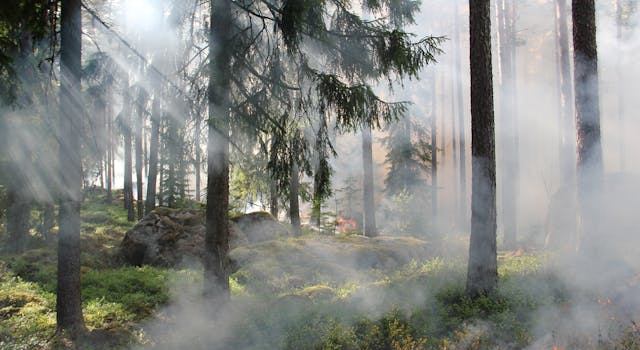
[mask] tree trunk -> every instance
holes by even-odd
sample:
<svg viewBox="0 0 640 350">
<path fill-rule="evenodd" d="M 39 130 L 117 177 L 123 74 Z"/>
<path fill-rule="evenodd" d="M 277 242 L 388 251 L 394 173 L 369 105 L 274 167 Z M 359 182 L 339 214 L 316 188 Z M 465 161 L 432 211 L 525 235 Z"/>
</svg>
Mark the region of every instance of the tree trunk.
<svg viewBox="0 0 640 350">
<path fill-rule="evenodd" d="M 123 99 L 123 110 L 121 116 L 123 120 L 124 152 L 124 207 L 127 211 L 127 221 L 134 221 L 135 217 L 133 200 L 132 159 L 132 138 L 131 121 L 132 121 L 130 109 L 131 102 L 131 98 L 129 95 L 129 91 L 125 91 Z"/>
<path fill-rule="evenodd" d="M 136 183 L 136 196 L 137 220 L 141 220 L 143 216 L 144 212 L 143 187 L 143 146 L 142 148 L 143 136 L 144 111 L 142 93 L 140 90 L 138 100 L 136 104 L 137 114 L 135 117 L 135 149 Z"/>
<path fill-rule="evenodd" d="M 158 168 L 158 154 L 159 138 L 160 110 L 160 97 L 158 93 L 154 98 L 152 106 L 151 126 L 151 130 L 149 152 L 148 181 L 147 179 L 147 193 L 145 207 L 145 211 L 147 214 L 155 208 L 156 202 L 156 192 Z"/>
<path fill-rule="evenodd" d="M 6 228 L 8 236 L 8 242 L 7 251 L 14 253 L 20 253 L 24 251 L 26 245 L 26 241 L 29 234 L 29 222 L 31 209 L 31 205 L 28 199 L 25 195 L 25 185 L 21 182 L 22 176 L 17 173 L 18 169 L 14 169 L 12 172 L 18 178 L 10 179 L 9 184 L 9 188 L 7 192 L 7 200 L 9 204 L 6 214 Z M 11 162 L 18 162 L 16 160 Z"/>
<path fill-rule="evenodd" d="M 290 216 L 290 222 L 292 226 L 295 235 L 297 236 L 301 234 L 301 224 L 299 206 L 299 168 L 295 160 L 293 158 L 291 161 L 290 185 L 289 194 L 290 208 L 289 212 Z M 294 149 L 294 154 L 296 153 Z"/>
<path fill-rule="evenodd" d="M 431 193 L 432 221 L 435 228 L 437 231 L 439 229 L 438 214 L 438 154 L 437 133 L 436 120 L 437 116 L 436 109 L 436 76 L 435 71 L 431 74 L 431 118 L 430 122 L 431 150 L 432 157 L 431 164 Z"/>
<path fill-rule="evenodd" d="M 79 335 L 84 329 L 81 300 L 80 277 L 80 219 L 82 168 L 80 150 L 83 119 L 82 103 L 80 99 L 81 81 L 81 0 L 62 0 L 61 9 L 61 43 L 60 64 L 61 68 L 60 93 L 61 118 L 59 120 L 59 174 L 62 187 L 59 192 L 59 225 L 56 311 L 57 331 L 66 331 L 73 337 Z"/>
<path fill-rule="evenodd" d="M 370 237 L 376 237 L 378 234 L 376 226 L 375 213 L 374 183 L 373 174 L 373 161 L 372 138 L 371 127 L 367 125 L 362 128 L 362 145 L 363 167 L 363 231 L 365 236 Z"/>
<path fill-rule="evenodd" d="M 497 283 L 496 215 L 496 182 L 495 141 L 493 98 L 491 43 L 490 0 L 469 0 L 471 84 L 472 149 L 472 210 L 467 285 L 467 293 L 472 296 L 476 296 L 490 293 L 495 290 Z"/>
<path fill-rule="evenodd" d="M 41 234 L 46 241 L 52 241 L 51 233 L 51 229 L 55 226 L 55 209 L 54 204 L 49 202 L 44 202 L 42 212 L 43 210 L 42 230 Z"/>
<path fill-rule="evenodd" d="M 502 219 L 504 235 L 504 246 L 510 248 L 515 247 L 517 238 L 517 190 L 518 184 L 517 179 L 519 175 L 517 125 L 516 95 L 515 46 L 516 42 L 515 31 L 515 6 L 512 1 L 499 0 L 497 9 L 498 15 L 499 54 L 500 66 L 500 112 L 501 126 L 502 174 Z"/>
<path fill-rule="evenodd" d="M 599 198 L 602 187 L 603 168 L 600 129 L 599 92 L 597 58 L 595 0 L 573 0 L 572 5 L 575 81 L 575 98 L 578 158 L 577 163 L 578 193 L 583 242 L 588 244 L 587 249 L 594 249 L 598 246 L 599 222 L 597 218 Z"/>
<path fill-rule="evenodd" d="M 201 125 L 200 114 L 198 113 L 195 117 L 195 133 L 194 137 L 195 151 L 195 162 L 194 166 L 195 172 L 195 200 L 200 203 L 201 197 L 200 191 L 201 185 L 201 154 L 200 143 Z"/>
<path fill-rule="evenodd" d="M 107 104 L 106 108 L 107 118 L 107 141 L 106 180 L 106 186 L 107 194 L 106 199 L 107 203 L 112 203 L 112 186 L 113 182 L 112 173 L 113 143 L 113 130 L 112 132 L 113 124 L 111 111 L 110 104 Z"/>
<path fill-rule="evenodd" d="M 460 197 L 458 202 L 460 215 L 460 222 L 466 232 L 468 215 L 466 172 L 466 144 L 465 116 L 461 75 L 462 71 L 461 58 L 461 41 L 460 37 L 461 27 L 459 24 L 459 13 L 458 8 L 459 4 L 459 0 L 455 0 L 455 6 L 454 17 L 455 25 L 454 34 L 455 48 L 454 52 L 455 60 L 455 99 L 457 107 L 456 111 L 458 119 L 458 136 L 459 145 L 458 149 L 459 153 L 459 195 Z"/>
<path fill-rule="evenodd" d="M 276 181 L 272 179 L 270 179 L 270 212 L 271 214 L 274 218 L 278 219 L 279 214 L 278 197 L 278 189 Z"/>
<path fill-rule="evenodd" d="M 210 26 L 210 43 L 217 43 L 209 46 L 209 110 L 207 153 L 207 167 L 208 171 L 207 190 L 206 223 L 204 266 L 204 295 L 212 300 L 214 305 L 222 305 L 230 299 L 229 283 L 228 255 L 229 245 L 229 149 L 230 97 L 229 93 L 230 85 L 230 60 L 231 56 L 230 31 L 232 24 L 230 2 L 223 0 L 211 0 Z"/>
<path fill-rule="evenodd" d="M 458 168 L 459 166 L 458 157 L 459 155 L 457 150 L 458 142 L 457 138 L 458 132 L 456 126 L 457 105 L 456 102 L 456 80 L 458 80 L 458 74 L 456 70 L 455 57 L 454 58 L 451 67 L 452 71 L 451 92 L 451 159 L 453 175 L 452 184 L 452 204 L 453 228 L 457 229 L 460 223 L 459 210 L 459 181 L 458 177 L 460 173 Z M 457 4 L 454 2 L 454 8 L 457 8 Z"/>
</svg>

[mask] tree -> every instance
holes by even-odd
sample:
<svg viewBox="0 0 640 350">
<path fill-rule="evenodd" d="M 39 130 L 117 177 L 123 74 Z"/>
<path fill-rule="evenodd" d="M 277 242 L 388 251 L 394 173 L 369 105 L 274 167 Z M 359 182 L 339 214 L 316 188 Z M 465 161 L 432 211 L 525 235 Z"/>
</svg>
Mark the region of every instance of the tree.
<svg viewBox="0 0 640 350">
<path fill-rule="evenodd" d="M 60 63 L 61 69 L 59 138 L 59 172 L 61 187 L 58 192 L 59 198 L 59 225 L 56 311 L 57 327 L 59 331 L 67 331 L 74 337 L 84 330 L 84 322 L 82 314 L 80 282 L 80 219 L 82 168 L 80 150 L 80 141 L 84 113 L 80 99 L 81 69 L 81 0 L 63 0 L 61 4 L 61 31 L 60 36 L 61 42 Z"/>
<path fill-rule="evenodd" d="M 375 213 L 375 202 L 373 176 L 373 157 L 372 142 L 371 127 L 365 126 L 362 130 L 362 145 L 363 167 L 363 231 L 365 236 L 370 237 L 376 237 L 378 234 L 376 226 Z"/>
<path fill-rule="evenodd" d="M 134 122 L 135 142 L 135 155 L 136 177 L 136 184 L 137 194 L 136 198 L 137 216 L 138 221 L 142 219 L 144 212 L 143 187 L 143 136 L 144 116 L 146 112 L 145 106 L 146 104 L 146 94 L 142 87 L 138 87 L 138 93 L 135 101 L 136 111 L 137 111 Z"/>
<path fill-rule="evenodd" d="M 147 191 L 145 207 L 145 213 L 149 213 L 155 208 L 156 202 L 156 191 L 158 171 L 158 154 L 160 131 L 161 112 L 160 109 L 160 93 L 158 91 L 153 98 L 151 116 L 151 129 L 149 151 L 149 163 L 148 170 Z"/>
<path fill-rule="evenodd" d="M 430 145 L 431 149 L 431 199 L 432 219 L 435 229 L 439 231 L 438 208 L 438 155 L 437 122 L 436 102 L 437 97 L 436 92 L 436 75 L 435 71 L 432 71 L 430 80 L 431 86 L 431 93 L 430 97 L 431 101 L 430 122 L 430 131 L 431 141 Z"/>
<path fill-rule="evenodd" d="M 207 194 L 204 268 L 204 294 L 211 299 L 215 304 L 219 305 L 229 300 L 229 272 L 228 268 L 229 232 L 228 214 L 229 200 L 229 166 L 230 88 L 230 64 L 232 51 L 231 40 L 232 17 L 230 1 L 222 0 L 211 0 L 210 19 L 209 53 L 208 128 L 207 153 Z"/>
<path fill-rule="evenodd" d="M 127 211 L 127 221 L 134 221 L 135 217 L 134 209 L 132 167 L 132 128 L 131 97 L 129 89 L 125 88 L 123 95 L 123 108 L 119 118 L 124 141 L 124 207 Z"/>
<path fill-rule="evenodd" d="M 603 168 L 600 126 L 598 68 L 596 37 L 596 17 L 594 0 L 572 0 L 572 7 L 574 58 L 575 74 L 574 78 L 577 138 L 577 163 L 578 195 L 581 224 L 584 233 L 583 240 L 587 245 L 587 249 L 595 249 L 599 232 L 598 207 L 599 199 L 602 189 Z"/>
<path fill-rule="evenodd" d="M 490 293 L 495 290 L 497 283 L 496 211 L 496 172 L 492 69 L 491 52 L 491 35 L 490 0 L 469 0 L 470 44 L 471 107 L 472 129 L 472 205 L 471 228 L 467 283 L 467 293 L 472 296 L 476 296 Z"/>
<path fill-rule="evenodd" d="M 458 132 L 452 140 L 455 144 L 456 136 L 459 143 L 458 149 L 459 155 L 458 159 L 459 163 L 459 198 L 458 203 L 461 222 L 466 223 L 468 213 L 467 194 L 466 156 L 466 128 L 463 96 L 462 81 L 461 76 L 462 71 L 461 58 L 461 41 L 460 37 L 461 27 L 459 23 L 459 0 L 454 0 L 454 41 L 455 45 L 454 50 L 455 63 L 454 68 L 454 86 L 455 94 L 452 99 L 456 105 L 453 110 L 457 113 L 458 125 Z M 455 134 L 455 121 L 453 127 Z"/>
<path fill-rule="evenodd" d="M 573 95 L 573 87 L 570 58 L 570 44 L 567 8 L 567 4 L 566 0 L 555 0 L 555 6 L 556 60 L 558 75 L 559 118 L 560 142 L 558 155 L 560 161 L 562 181 L 565 185 L 574 183 L 575 171 L 575 150 L 574 117 L 573 104 L 574 100 Z"/>
<path fill-rule="evenodd" d="M 519 165 L 518 160 L 518 140 L 516 94 L 516 54 L 515 5 L 513 1 L 499 0 L 497 8 L 498 20 L 500 83 L 500 118 L 502 126 L 501 130 L 502 170 L 502 219 L 504 235 L 504 246 L 509 247 L 515 247 L 517 239 L 517 210 Z"/>
</svg>

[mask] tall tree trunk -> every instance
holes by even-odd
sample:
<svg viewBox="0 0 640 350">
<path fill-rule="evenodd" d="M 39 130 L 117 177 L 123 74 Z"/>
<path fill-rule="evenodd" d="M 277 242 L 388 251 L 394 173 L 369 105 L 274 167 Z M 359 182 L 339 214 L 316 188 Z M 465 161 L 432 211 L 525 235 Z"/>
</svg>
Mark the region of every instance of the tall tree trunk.
<svg viewBox="0 0 640 350">
<path fill-rule="evenodd" d="M 431 118 L 430 122 L 431 150 L 432 157 L 431 164 L 431 195 L 432 221 L 435 228 L 437 231 L 439 229 L 438 214 L 438 155 L 437 132 L 436 120 L 437 116 L 436 107 L 436 75 L 434 70 L 431 75 Z"/>
<path fill-rule="evenodd" d="M 82 101 L 80 101 L 81 77 L 81 0 L 61 0 L 61 47 L 60 112 L 62 116 L 59 120 L 59 176 L 62 187 L 59 192 L 59 224 L 56 313 L 58 331 L 67 331 L 73 338 L 84 330 L 84 323 L 81 304 L 80 273 L 80 218 L 82 171 L 80 148 L 83 120 Z"/>
<path fill-rule="evenodd" d="M 195 172 L 195 200 L 200 203 L 201 197 L 200 191 L 201 185 L 201 150 L 200 145 L 201 123 L 199 111 L 198 113 L 195 117 L 195 133 L 194 137 L 195 151 L 195 162 L 194 166 Z"/>
<path fill-rule="evenodd" d="M 227 302 L 230 297 L 229 286 L 228 252 L 229 248 L 229 151 L 230 97 L 229 93 L 230 83 L 231 36 L 230 32 L 232 25 L 230 2 L 225 0 L 211 0 L 210 27 L 210 42 L 217 45 L 210 45 L 209 80 L 209 112 L 207 154 L 207 167 L 208 171 L 207 190 L 206 223 L 204 266 L 204 294 L 211 299 L 216 306 Z"/>
<path fill-rule="evenodd" d="M 147 214 L 155 208 L 156 202 L 156 192 L 158 169 L 158 158 L 159 136 L 160 118 L 161 120 L 160 112 L 160 97 L 158 93 L 154 98 L 152 106 L 150 143 L 149 148 L 149 164 L 148 169 L 147 192 L 145 207 L 145 211 Z"/>
<path fill-rule="evenodd" d="M 42 210 L 42 231 L 41 233 L 44 239 L 49 242 L 52 241 L 51 233 L 51 229 L 55 226 L 55 208 L 53 203 L 49 202 L 44 202 Z"/>
<path fill-rule="evenodd" d="M 453 61 L 451 67 L 452 80 L 451 81 L 451 157 L 452 169 L 453 173 L 452 180 L 452 196 L 453 200 L 452 202 L 453 228 L 457 229 L 460 223 L 459 210 L 459 181 L 458 176 L 460 175 L 458 157 L 459 156 L 457 148 L 458 144 L 457 136 L 458 132 L 456 125 L 457 118 L 456 87 L 456 81 L 459 75 L 456 70 L 455 57 L 453 57 Z M 458 4 L 454 3 L 455 9 Z"/>
<path fill-rule="evenodd" d="M 364 235 L 368 237 L 376 237 L 378 234 L 376 225 L 375 212 L 374 184 L 373 173 L 373 159 L 372 138 L 371 127 L 367 125 L 362 128 L 362 145 L 363 167 L 363 227 Z"/>
<path fill-rule="evenodd" d="M 28 166 L 32 157 L 29 145 L 30 140 L 24 140 L 20 131 L 24 125 L 21 117 L 6 117 L 7 125 L 0 125 L 6 135 L 0 135 L 0 146 L 7 156 L 7 169 L 1 169 L 7 171 L 6 186 L 8 201 L 6 224 L 6 228 L 8 236 L 7 251 L 15 253 L 20 253 L 24 250 L 29 233 L 30 227 L 29 223 L 31 208 L 31 196 L 29 192 Z M 15 61 L 17 72 L 24 81 L 20 83 L 25 86 L 26 91 L 30 88 L 29 84 L 36 84 L 33 67 L 30 62 L 34 61 L 33 48 L 30 30 L 22 26 L 19 41 L 18 55 Z M 25 103 L 31 103 L 32 97 L 25 91 Z"/>
<path fill-rule="evenodd" d="M 289 207 L 290 222 L 292 226 L 294 233 L 296 236 L 301 234 L 301 222 L 300 218 L 299 197 L 299 169 L 298 165 L 293 158 L 291 161 L 291 166 L 289 196 Z"/>
<path fill-rule="evenodd" d="M 144 108 L 144 100 L 142 96 L 142 92 L 140 90 L 136 105 L 137 112 L 135 118 L 135 149 L 136 183 L 136 197 L 137 217 L 138 221 L 142 219 L 144 212 L 143 187 L 143 146 L 142 148 L 143 138 Z"/>
<path fill-rule="evenodd" d="M 472 210 L 467 285 L 467 293 L 472 296 L 476 296 L 493 292 L 497 284 L 496 210 L 496 174 L 494 118 L 491 43 L 490 0 L 469 0 L 471 91 L 472 145 Z"/>
<path fill-rule="evenodd" d="M 107 203 L 112 203 L 112 186 L 113 182 L 112 173 L 113 143 L 113 130 L 112 132 L 113 125 L 110 103 L 108 103 L 106 107 L 107 119 L 107 153 L 106 166 L 106 186 L 107 194 L 106 199 Z"/>
<path fill-rule="evenodd" d="M 573 0 L 572 6 L 575 82 L 575 98 L 578 158 L 577 163 L 578 193 L 583 242 L 587 244 L 587 249 L 592 250 L 598 246 L 599 225 L 598 214 L 599 197 L 602 189 L 603 167 L 600 128 L 599 91 L 597 57 L 595 0 Z"/>
<path fill-rule="evenodd" d="M 21 253 L 25 248 L 27 238 L 29 234 L 29 222 L 31 210 L 31 204 L 25 193 L 26 192 L 25 185 L 22 180 L 23 176 L 15 172 L 19 169 L 14 169 L 12 172 L 15 177 L 9 181 L 9 188 L 7 192 L 7 200 L 9 204 L 6 213 L 6 228 L 8 236 L 8 244 L 7 251 L 14 253 Z M 12 161 L 17 163 L 17 160 Z"/>
<path fill-rule="evenodd" d="M 270 179 L 270 188 L 269 186 L 270 192 L 270 212 L 273 217 L 277 219 L 279 215 L 278 194 L 278 189 L 276 181 L 272 179 Z"/>
<path fill-rule="evenodd" d="M 127 211 L 127 221 L 134 221 L 135 217 L 133 199 L 132 160 L 132 134 L 131 125 L 132 120 L 130 108 L 131 102 L 131 98 L 128 91 L 125 91 L 123 105 L 122 115 L 124 128 L 123 132 L 124 140 L 124 207 Z"/>
<path fill-rule="evenodd" d="M 517 192 L 518 183 L 517 179 L 519 175 L 517 125 L 516 94 L 515 47 L 516 43 L 515 30 L 515 6 L 512 1 L 504 0 L 499 0 L 497 8 L 498 22 L 500 72 L 500 114 L 501 126 L 502 174 L 501 178 L 502 198 L 502 219 L 504 235 L 504 247 L 512 248 L 516 245 L 517 235 Z"/>
<path fill-rule="evenodd" d="M 460 216 L 460 222 L 466 231 L 467 224 L 468 212 L 466 172 L 466 140 L 465 116 L 461 75 L 462 71 L 461 58 L 461 41 L 460 37 L 461 27 L 459 23 L 459 13 L 458 8 L 459 4 L 459 0 L 455 0 L 454 21 L 454 35 L 455 47 L 454 51 L 455 61 L 455 93 L 456 109 L 458 121 L 458 136 L 459 145 L 458 149 L 459 153 L 459 193 L 460 197 L 458 201 Z"/>
</svg>

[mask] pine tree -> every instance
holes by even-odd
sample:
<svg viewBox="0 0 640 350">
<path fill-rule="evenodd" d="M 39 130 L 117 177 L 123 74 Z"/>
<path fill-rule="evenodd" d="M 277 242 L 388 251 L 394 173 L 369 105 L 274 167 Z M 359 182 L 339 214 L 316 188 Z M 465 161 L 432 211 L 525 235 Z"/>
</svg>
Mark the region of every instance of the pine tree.
<svg viewBox="0 0 640 350">
<path fill-rule="evenodd" d="M 577 156 L 578 198 L 579 202 L 581 223 L 583 234 L 583 242 L 587 244 L 587 250 L 595 249 L 598 245 L 598 236 L 601 232 L 598 218 L 600 198 L 602 188 L 603 168 L 602 151 L 600 131 L 600 116 L 598 70 L 598 64 L 596 38 L 596 17 L 594 0 L 573 0 L 572 5 L 574 60 L 575 74 L 574 78 L 577 138 Z"/>
<path fill-rule="evenodd" d="M 230 298 L 229 291 L 229 275 L 228 264 L 229 236 L 228 216 L 229 200 L 229 139 L 230 118 L 229 114 L 230 100 L 230 76 L 232 15 L 229 1 L 221 0 L 211 0 L 210 19 L 210 31 L 209 42 L 217 45 L 209 45 L 209 86 L 208 93 L 209 109 L 207 151 L 207 192 L 206 225 L 204 265 L 204 294 L 213 300 L 214 304 L 220 304 L 225 302 Z"/>
<path fill-rule="evenodd" d="M 84 330 L 81 302 L 80 277 L 80 216 L 82 169 L 80 151 L 80 142 L 83 119 L 82 101 L 79 101 L 81 77 L 81 0 L 63 0 L 61 4 L 61 50 L 60 57 L 61 72 L 60 103 L 61 115 L 59 129 L 60 155 L 59 164 L 61 188 L 59 192 L 59 221 L 56 308 L 57 327 L 59 331 L 68 331 L 72 336 L 76 336 Z"/>
<path fill-rule="evenodd" d="M 470 23 L 471 101 L 472 136 L 472 210 L 467 285 L 467 293 L 472 296 L 476 296 L 491 293 L 495 290 L 497 283 L 496 211 L 496 175 L 495 138 L 491 49 L 491 33 L 490 0 L 469 0 Z"/>
</svg>

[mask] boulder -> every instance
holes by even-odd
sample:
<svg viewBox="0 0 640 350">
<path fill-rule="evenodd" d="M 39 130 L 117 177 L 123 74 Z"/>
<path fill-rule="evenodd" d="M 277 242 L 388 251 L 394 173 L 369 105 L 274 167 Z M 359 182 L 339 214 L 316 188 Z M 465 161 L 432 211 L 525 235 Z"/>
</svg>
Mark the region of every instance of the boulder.
<svg viewBox="0 0 640 350">
<path fill-rule="evenodd" d="M 138 266 L 143 265 L 150 265 L 168 267 L 176 266 L 188 260 L 199 260 L 203 257 L 205 237 L 204 214 L 203 210 L 187 209 L 173 209 L 161 207 L 155 209 L 141 220 L 130 230 L 126 234 L 121 244 L 122 255 L 127 263 Z M 289 230 L 267 213 L 258 212 L 246 214 L 235 217 L 230 221 L 230 245 L 232 249 L 238 246 L 291 235 Z"/>
</svg>

